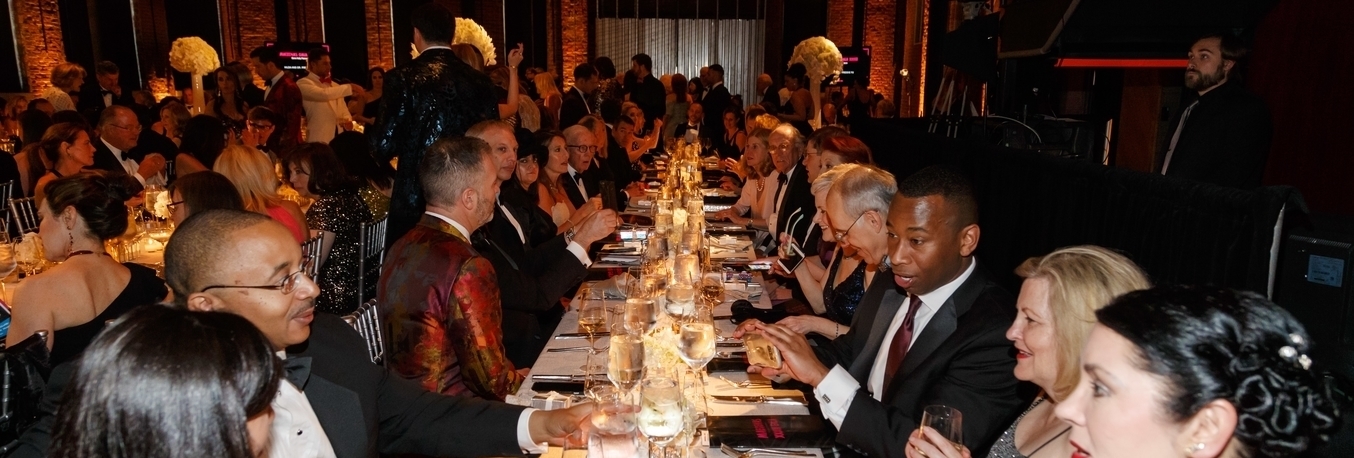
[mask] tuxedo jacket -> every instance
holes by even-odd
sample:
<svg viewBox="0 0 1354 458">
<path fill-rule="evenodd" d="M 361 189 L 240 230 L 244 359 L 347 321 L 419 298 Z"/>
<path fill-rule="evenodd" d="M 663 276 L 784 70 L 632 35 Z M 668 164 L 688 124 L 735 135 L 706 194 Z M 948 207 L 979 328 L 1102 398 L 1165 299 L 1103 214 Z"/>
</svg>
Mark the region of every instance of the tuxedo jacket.
<svg viewBox="0 0 1354 458">
<path fill-rule="evenodd" d="M 875 400 L 867 390 L 869 375 L 879 351 L 891 343 L 883 341 L 888 328 L 907 296 L 891 279 L 888 270 L 876 275 L 860 304 L 849 332 L 814 351 L 826 366 L 842 365 L 860 384 L 837 435 L 837 441 L 858 453 L 870 456 L 903 456 L 909 433 L 917 429 L 922 410 L 927 406 L 941 404 L 956 408 L 963 414 L 963 442 L 975 456 L 986 456 L 989 448 L 1029 402 L 1017 393 L 1018 380 L 1012 375 L 1015 364 L 1012 344 L 1004 335 L 1016 317 L 1015 298 L 994 282 L 977 266 L 972 274 L 936 312 L 908 350 L 894 379 L 883 390 L 882 402 Z"/>
<path fill-rule="evenodd" d="M 521 454 L 516 435 L 516 424 L 524 408 L 465 396 L 444 396 L 432 393 L 370 362 L 364 338 L 338 316 L 316 312 L 308 342 L 287 349 L 288 358 L 310 358 L 309 374 L 292 373 L 288 376 L 305 394 L 338 458 L 374 458 L 386 454 L 410 453 L 433 456 L 500 456 Z M 43 419 L 23 434 L 12 457 L 37 458 L 46 456 L 51 443 L 52 428 L 64 388 L 70 383 L 74 361 L 53 368 L 42 402 Z"/>
<path fill-rule="evenodd" d="M 710 125 L 702 122 L 699 126 L 692 127 L 689 123 L 682 123 L 675 127 L 674 134 L 674 138 L 683 138 L 689 130 L 694 129 L 698 130 L 697 137 L 705 137 L 715 141 L 717 136 L 713 133 L 709 127 Z"/>
<path fill-rule="evenodd" d="M 302 94 L 292 75 L 284 70 L 283 76 L 268 90 L 263 104 L 275 113 L 274 114 L 282 119 L 285 129 L 281 136 L 281 144 L 284 148 L 296 145 L 302 141 L 301 134 L 301 119 L 303 111 Z"/>
<path fill-rule="evenodd" d="M 102 113 L 107 107 L 104 102 L 101 86 L 97 82 L 92 84 L 84 84 L 81 89 L 77 109 L 91 125 L 96 125 Z M 123 88 L 120 96 L 114 94 L 112 104 L 130 107 L 136 107 L 131 93 L 132 89 Z"/>
<path fill-rule="evenodd" d="M 821 230 L 818 225 L 812 222 L 817 210 L 805 167 L 801 164 L 797 164 L 788 177 L 787 185 L 781 205 L 777 210 L 776 221 L 776 232 L 790 234 L 806 255 L 817 255 L 821 237 Z M 770 190 L 775 198 L 775 188 Z M 778 236 L 772 239 L 779 241 Z M 772 186 L 779 186 L 775 182 Z"/>
<path fill-rule="evenodd" d="M 95 148 L 94 161 L 93 165 L 86 168 L 122 173 L 126 173 L 119 158 L 113 152 L 101 139 L 94 138 L 91 142 Z M 139 163 L 145 156 L 144 152 L 139 152 L 134 148 L 123 153 L 125 157 L 135 160 Z M 168 155 L 165 159 L 173 159 L 172 155 Z"/>
<path fill-rule="evenodd" d="M 327 143 L 335 137 L 339 130 L 338 120 L 352 117 L 343 98 L 352 95 L 351 86 L 346 84 L 330 83 L 327 87 L 316 73 L 311 73 L 298 81 L 297 85 L 302 95 L 302 103 L 305 114 L 307 126 L 307 142 Z"/>
<path fill-rule="evenodd" d="M 726 84 L 720 84 L 719 86 L 709 89 L 700 101 L 704 110 L 704 116 L 703 125 L 718 128 L 723 126 L 723 111 L 731 104 L 731 96 Z M 715 140 L 722 141 L 722 138 Z M 720 136 L 714 135 L 712 138 Z"/>
<path fill-rule="evenodd" d="M 1166 170 L 1166 175 L 1241 189 L 1252 189 L 1261 186 L 1272 138 L 1272 125 L 1269 113 L 1262 99 L 1246 90 L 1240 82 L 1228 82 L 1196 98 L 1198 104 L 1191 112 L 1181 131 L 1170 163 Z M 1167 133 L 1157 155 L 1154 170 L 1160 174 L 1170 145 L 1170 140 L 1180 125 L 1180 117 L 1192 101 L 1187 100 L 1165 126 Z"/>
<path fill-rule="evenodd" d="M 588 98 L 584 96 L 577 87 L 571 87 L 564 95 L 561 106 L 559 122 L 559 129 L 562 130 L 577 124 L 580 119 L 591 113 L 588 103 Z"/>
</svg>

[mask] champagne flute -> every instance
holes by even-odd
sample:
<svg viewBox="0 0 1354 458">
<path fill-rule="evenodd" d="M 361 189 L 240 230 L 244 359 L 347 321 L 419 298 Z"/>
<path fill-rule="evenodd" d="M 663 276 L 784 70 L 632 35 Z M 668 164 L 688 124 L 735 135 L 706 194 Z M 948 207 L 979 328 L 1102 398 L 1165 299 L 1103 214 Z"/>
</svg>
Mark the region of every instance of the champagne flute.
<svg viewBox="0 0 1354 458">
<path fill-rule="evenodd" d="M 639 383 L 643 375 L 645 354 L 642 337 L 634 334 L 613 334 L 609 342 L 607 374 L 608 378 L 625 394 L 631 393 Z"/>
<path fill-rule="evenodd" d="M 581 305 L 578 311 L 578 328 L 586 334 L 589 345 L 587 362 L 580 368 L 585 376 L 600 371 L 601 367 L 593 364 L 592 359 L 598 352 L 595 347 L 595 342 L 598 334 L 606 329 L 606 310 L 604 302 L 598 299 L 586 298 L 587 294 L 580 294 Z"/>
<path fill-rule="evenodd" d="M 957 449 L 962 449 L 963 445 L 962 428 L 962 413 L 957 409 L 943 405 L 931 405 L 924 408 L 919 426 L 918 437 L 924 437 L 920 428 L 924 427 L 933 429 L 948 440 Z"/>
</svg>

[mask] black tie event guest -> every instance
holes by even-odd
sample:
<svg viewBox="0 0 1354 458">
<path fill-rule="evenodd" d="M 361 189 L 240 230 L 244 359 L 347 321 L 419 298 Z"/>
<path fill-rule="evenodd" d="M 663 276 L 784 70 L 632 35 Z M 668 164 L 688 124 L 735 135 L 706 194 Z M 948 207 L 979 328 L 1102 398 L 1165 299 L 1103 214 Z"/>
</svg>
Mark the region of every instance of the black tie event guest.
<svg viewBox="0 0 1354 458">
<path fill-rule="evenodd" d="M 1083 382 L 1057 409 L 1058 417 L 1072 424 L 1071 441 L 1079 457 L 1185 456 L 1192 458 L 1292 457 L 1322 446 L 1340 427 L 1342 402 L 1336 400 L 1332 380 L 1314 369 L 1308 354 L 1315 343 L 1294 316 L 1257 294 L 1212 287 L 1164 286 L 1124 295 L 1095 313 L 1098 322 L 1090 332 L 1081 356 Z"/>
<path fill-rule="evenodd" d="M 96 85 L 83 85 L 77 109 L 82 115 L 91 120 L 98 120 L 104 109 L 110 106 L 117 105 L 132 107 L 138 106 L 134 102 L 131 91 L 124 91 L 119 84 L 120 71 L 118 66 L 110 61 L 100 61 L 95 66 Z"/>
<path fill-rule="evenodd" d="M 761 106 L 765 110 L 774 110 L 780 106 L 780 102 L 777 88 L 773 85 L 773 79 L 771 75 L 767 73 L 761 73 L 756 80 L 756 88 L 757 92 L 760 96 L 760 100 L 757 105 Z"/>
<path fill-rule="evenodd" d="M 51 69 L 50 81 L 51 85 L 40 94 L 40 98 L 48 102 L 52 111 L 49 116 L 56 112 L 70 110 L 78 110 L 78 105 L 72 100 L 72 96 L 78 97 L 87 73 L 85 69 L 77 63 L 69 62 L 61 62 Z"/>
<path fill-rule="evenodd" d="M 285 70 L 278 49 L 274 46 L 267 46 L 254 49 L 250 55 L 253 67 L 265 84 L 263 106 L 268 108 L 283 121 L 279 126 L 281 147 L 289 148 L 302 142 L 301 131 L 301 120 L 303 113 L 303 101 L 300 89 L 290 71 Z"/>
<path fill-rule="evenodd" d="M 618 103 L 624 100 L 623 88 L 617 74 L 615 63 L 608 56 L 600 56 L 594 59 L 592 63 L 598 72 L 599 81 L 598 86 L 590 102 L 593 112 L 597 113 L 602 111 L 603 102 L 612 101 Z"/>
<path fill-rule="evenodd" d="M 342 84 L 334 81 L 332 75 L 332 66 L 330 54 L 324 47 L 308 50 L 307 61 L 308 74 L 296 82 L 300 91 L 307 125 L 305 141 L 309 142 L 328 143 L 337 133 L 352 129 L 352 116 L 344 99 L 348 97 L 365 98 L 362 87 L 357 84 Z"/>
<path fill-rule="evenodd" d="M 161 306 L 140 307 L 108 326 L 76 364 L 68 399 L 58 410 L 51 456 L 65 458 L 103 456 L 210 456 L 236 458 L 266 457 L 275 413 L 270 405 L 287 373 L 264 335 L 250 321 L 230 313 L 194 312 Z"/>
<path fill-rule="evenodd" d="M 43 240 L 43 258 L 60 264 L 24 281 L 14 293 L 13 314 L 6 343 L 13 346 L 37 331 L 47 331 L 52 364 L 57 365 L 77 357 L 102 329 L 107 321 L 118 317 L 135 307 L 165 299 L 168 292 L 154 270 L 134 263 L 118 263 L 105 250 L 104 241 L 121 236 L 128 228 L 128 209 L 123 203 L 141 191 L 139 184 L 124 174 L 96 171 L 81 173 L 52 181 L 45 186 L 47 198 L 39 206 L 39 214 L 42 219 L 38 232 Z"/>
<path fill-rule="evenodd" d="M 819 175 L 827 170 L 822 163 L 822 143 L 829 138 L 849 135 L 846 130 L 836 127 L 826 127 L 816 130 L 807 137 L 805 144 L 805 153 L 802 159 L 802 163 L 810 181 L 811 182 L 816 179 Z M 872 163 L 872 160 L 868 159 L 857 163 Z M 868 154 L 868 146 L 866 150 Z"/>
<path fill-rule="evenodd" d="M 666 91 L 663 85 L 652 73 L 652 60 L 649 55 L 643 53 L 632 56 L 632 71 L 637 79 L 634 89 L 627 88 L 629 95 L 629 100 L 637 104 L 650 122 L 642 126 L 644 132 L 651 132 L 655 130 L 651 122 L 661 120 L 665 112 L 665 105 Z"/>
<path fill-rule="evenodd" d="M 690 104 L 694 99 L 692 95 L 688 93 L 688 89 L 691 85 L 683 74 L 678 73 L 670 75 L 665 75 L 660 81 L 664 83 L 668 91 L 666 99 L 666 111 L 663 119 L 664 127 L 661 131 L 663 140 L 674 138 L 674 132 L 678 126 L 686 124 L 688 120 L 687 115 Z"/>
<path fill-rule="evenodd" d="M 1188 98 L 1169 125 L 1172 133 L 1158 152 L 1156 171 L 1163 175 L 1177 177 L 1234 188 L 1251 189 L 1260 186 L 1272 138 L 1272 125 L 1268 110 L 1259 97 L 1245 89 L 1241 80 L 1250 51 L 1239 39 L 1229 34 L 1207 35 L 1196 41 L 1191 48 L 1185 78 Z"/>
<path fill-rule="evenodd" d="M 573 71 L 574 85 L 567 90 L 564 96 L 560 111 L 559 122 L 560 130 L 576 125 L 581 118 L 594 113 L 589 102 L 592 98 L 592 93 L 596 90 L 598 82 L 597 70 L 590 64 L 584 63 L 577 65 Z"/>
<path fill-rule="evenodd" d="M 704 106 L 704 125 L 716 128 L 721 125 L 723 114 L 731 104 L 731 96 L 728 89 L 724 84 L 724 68 L 719 64 L 714 64 L 709 67 L 708 76 L 702 75 L 702 79 L 709 78 L 705 81 L 707 88 L 699 102 Z M 723 133 L 711 131 L 711 137 L 718 142 L 722 142 L 724 136 L 712 134 Z"/>
<path fill-rule="evenodd" d="M 188 121 L 192 116 L 188 110 L 183 104 L 176 101 L 171 101 L 162 105 L 158 112 L 158 118 L 156 122 L 152 124 L 150 130 L 157 134 L 166 138 L 177 147 L 182 144 L 182 139 L 183 131 Z"/>
<path fill-rule="evenodd" d="M 592 167 L 596 149 L 596 142 L 591 131 L 586 127 L 576 125 L 565 130 L 563 134 L 566 143 L 565 148 L 568 153 L 568 167 L 566 173 L 561 176 L 561 186 L 574 208 L 579 209 L 593 197 L 599 194 L 596 183 L 601 180 L 588 180 L 586 174 Z M 593 175 L 605 174 L 606 170 L 600 170 Z"/>
<path fill-rule="evenodd" d="M 857 310 L 851 331 L 815 351 L 803 336 L 784 327 L 752 322 L 739 329 L 757 328 L 780 349 L 786 361 L 781 370 L 762 368 L 763 376 L 787 375 L 813 386 L 824 416 L 838 428 L 837 442 L 866 456 L 902 456 L 926 406 L 946 405 L 962 412 L 963 445 L 982 457 L 1027 401 L 1018 395 L 1010 344 L 1004 335 L 1016 316 L 1013 298 L 980 269 L 973 253 L 979 243 L 978 211 L 971 184 L 956 170 L 934 165 L 903 180 L 889 210 L 887 226 L 892 245 L 888 257 L 893 277 L 873 282 Z"/>
<path fill-rule="evenodd" d="M 1043 257 L 1030 258 L 1015 270 L 1024 279 L 1017 302 L 1017 318 L 1007 331 L 1007 338 L 1013 342 L 1017 353 L 1014 374 L 1017 379 L 1034 383 L 1042 392 L 1001 436 L 988 453 L 988 458 L 1012 458 L 1073 456 L 1074 450 L 1069 441 L 1070 424 L 1054 417 L 1055 408 L 1082 383 L 1079 355 L 1088 334 L 1095 323 L 1095 312 L 1121 294 L 1151 287 L 1147 277 L 1132 261 L 1117 253 L 1097 246 L 1085 245 L 1059 249 Z M 937 438 L 934 430 L 928 430 L 925 437 L 914 434 L 909 438 L 908 458 L 958 458 L 972 456 L 966 447 L 955 448 L 945 438 Z"/>
<path fill-rule="evenodd" d="M 821 234 L 814 221 L 816 210 L 807 171 L 800 163 L 804 154 L 805 144 L 804 138 L 795 127 L 789 124 L 781 124 L 772 131 L 767 140 L 773 165 L 779 173 L 773 198 L 776 215 L 768 221 L 771 225 L 770 230 L 778 244 L 792 241 L 799 246 L 805 255 L 818 255 Z"/>
<path fill-rule="evenodd" d="M 637 142 L 633 139 L 634 123 L 627 118 L 619 118 L 608 136 L 608 128 L 601 118 L 589 116 L 581 120 L 579 125 L 589 128 L 593 133 L 597 153 L 594 156 L 594 168 L 606 168 L 618 191 L 618 203 L 625 203 L 633 196 L 643 196 L 642 169 L 638 163 L 645 150 L 636 149 L 636 154 L 631 154 L 628 148 L 621 148 L 621 143 L 633 145 Z"/>
<path fill-rule="evenodd" d="M 247 107 L 260 107 L 264 106 L 265 90 L 254 84 L 253 80 L 254 76 L 250 69 L 248 62 L 240 61 L 234 61 L 225 66 L 234 73 L 237 83 L 241 89 L 243 99 Z"/>
<path fill-rule="evenodd" d="M 704 108 L 701 102 L 693 101 L 688 104 L 686 112 L 686 122 L 680 124 L 674 129 L 673 138 L 685 138 L 688 133 L 694 131 L 693 135 L 696 141 L 701 141 L 701 139 L 711 139 L 711 131 L 704 122 Z"/>
<path fill-rule="evenodd" d="M 162 185 L 166 183 L 166 177 L 162 173 L 165 167 L 165 157 L 159 153 L 152 153 L 137 157 L 133 149 L 137 147 L 142 127 L 134 112 L 126 107 L 116 105 L 105 109 L 98 122 L 97 128 L 100 140 L 94 143 L 96 151 L 92 168 L 109 171 L 127 173 L 143 185 Z"/>
<path fill-rule="evenodd" d="M 546 149 L 536 159 L 543 164 L 538 179 L 537 205 L 542 210 L 549 213 L 559 232 L 580 223 L 589 213 L 596 210 L 598 206 L 595 202 L 580 207 L 573 204 L 572 196 L 577 195 L 581 198 L 581 194 L 570 170 L 573 162 L 572 154 L 567 146 L 568 142 L 562 134 L 552 131 L 542 131 L 535 134 L 534 141 Z"/>
<path fill-rule="evenodd" d="M 811 95 L 808 89 L 809 79 L 803 64 L 796 63 L 788 68 L 783 77 L 784 88 L 790 93 L 789 99 L 780 105 L 777 111 L 779 119 L 783 122 L 792 123 L 804 133 L 813 129 L 804 130 L 808 127 L 808 121 L 812 118 L 813 104 Z"/>
<path fill-rule="evenodd" d="M 301 196 L 315 200 L 305 212 L 306 225 L 311 231 L 319 231 L 321 240 L 318 283 L 322 286 L 319 298 L 315 301 L 317 310 L 342 316 L 350 313 L 360 305 L 357 283 L 359 275 L 359 249 L 361 225 L 375 221 L 371 212 L 360 195 L 361 182 L 349 175 L 331 148 L 324 143 L 304 143 L 286 153 L 282 166 L 283 176 Z"/>
<path fill-rule="evenodd" d="M 75 175 L 93 164 L 95 151 L 85 126 L 74 123 L 60 123 L 50 127 L 37 147 L 46 163 L 52 164 L 47 172 L 38 179 L 34 187 L 34 201 L 39 202 L 44 201 L 46 184 L 63 177 Z"/>
<path fill-rule="evenodd" d="M 216 162 L 213 171 L 221 174 L 231 181 L 238 193 L 246 210 L 269 216 L 287 228 L 298 244 L 303 243 L 310 238 L 310 231 L 307 226 L 306 217 L 297 203 L 285 199 L 277 193 L 280 186 L 274 163 L 261 151 L 244 145 L 231 145 L 224 150 Z"/>
<path fill-rule="evenodd" d="M 470 243 L 470 235 L 494 217 L 499 162 L 490 152 L 488 144 L 478 138 L 460 137 L 440 140 L 428 148 L 420 175 L 428 201 L 424 220 L 392 246 L 383 266 L 377 296 L 381 318 L 390 331 L 388 365 L 402 377 L 416 382 L 429 391 L 453 396 L 467 395 L 500 401 L 517 391 L 528 369 L 518 370 L 507 357 L 503 345 L 502 311 L 495 269 Z"/>
<path fill-rule="evenodd" d="M 744 127 L 743 120 L 743 113 L 739 107 L 731 106 L 724 109 L 722 116 L 722 135 L 721 140 L 717 147 L 719 156 L 723 159 L 735 161 L 742 156 L 747 144 L 748 132 Z"/>
<path fill-rule="evenodd" d="M 488 76 L 476 71 L 456 57 L 448 45 L 455 34 L 455 19 L 447 8 L 437 3 L 428 3 L 415 9 L 411 16 L 414 33 L 414 44 L 420 55 L 408 63 L 387 72 L 380 112 L 376 122 L 368 133 L 378 160 L 398 158 L 397 175 L 392 197 L 386 242 L 391 245 L 422 219 L 424 200 L 418 178 L 419 165 L 424 151 L 439 137 L 461 135 L 471 126 L 480 121 L 498 119 L 498 107 L 492 83 Z"/>
<path fill-rule="evenodd" d="M 378 161 L 371 154 L 370 143 L 363 132 L 347 131 L 337 135 L 329 144 L 344 167 L 345 172 L 360 183 L 359 194 L 371 213 L 373 220 L 378 221 L 387 217 L 394 178 L 396 172 L 388 162 Z"/>
<path fill-rule="evenodd" d="M 532 225 L 553 224 L 514 180 L 519 164 L 519 143 L 511 126 L 501 121 L 485 121 L 467 130 L 467 136 L 481 139 L 488 143 L 497 165 L 497 178 L 501 183 L 494 207 L 493 219 L 473 233 L 470 240 L 478 252 L 490 261 L 494 269 L 502 308 L 503 343 L 506 354 L 516 367 L 528 367 L 534 363 L 564 313 L 559 300 L 582 280 L 591 261 L 586 248 L 613 232 L 618 222 L 614 210 L 599 210 L 584 218 L 579 225 L 557 235 L 554 230 L 549 231 L 550 238 L 538 244 L 532 243 L 532 235 L 539 232 Z M 527 140 L 537 148 L 544 147 Z"/>
<path fill-rule="evenodd" d="M 183 130 L 181 144 L 175 157 L 175 176 L 180 177 L 207 170 L 211 170 L 227 144 L 227 138 L 230 132 L 227 122 L 219 118 L 209 115 L 198 115 L 191 117 Z"/>
<path fill-rule="evenodd" d="M 216 69 L 213 73 L 217 85 L 215 94 L 206 114 L 217 118 L 230 127 L 231 130 L 237 133 L 245 130 L 247 113 L 250 106 L 245 102 L 244 93 L 236 70 L 227 65 Z"/>
<path fill-rule="evenodd" d="M 725 219 L 738 225 L 759 230 L 768 230 L 768 221 L 774 220 L 775 210 L 773 198 L 779 183 L 779 172 L 774 169 L 768 150 L 767 141 L 771 133 L 770 129 L 758 128 L 753 130 L 741 159 L 734 163 L 733 171 L 746 180 L 742 185 L 740 199 L 728 209 L 717 212 L 714 218 Z M 725 181 L 720 186 L 727 190 L 734 189 L 731 182 Z M 728 176 L 723 180 L 732 180 Z"/>
<path fill-rule="evenodd" d="M 182 224 L 186 219 L 194 214 L 216 209 L 245 210 L 243 202 L 233 183 L 222 174 L 212 171 L 205 171 L 185 176 L 170 184 L 167 188 L 171 196 L 171 202 L 168 206 L 172 220 L 177 225 Z"/>
<path fill-rule="evenodd" d="M 276 162 L 280 152 L 281 131 L 277 127 L 282 122 L 270 108 L 259 106 L 250 109 L 247 118 L 246 130 L 241 134 L 241 143 L 245 146 L 249 146 L 257 149 L 268 155 L 270 159 Z"/>
</svg>

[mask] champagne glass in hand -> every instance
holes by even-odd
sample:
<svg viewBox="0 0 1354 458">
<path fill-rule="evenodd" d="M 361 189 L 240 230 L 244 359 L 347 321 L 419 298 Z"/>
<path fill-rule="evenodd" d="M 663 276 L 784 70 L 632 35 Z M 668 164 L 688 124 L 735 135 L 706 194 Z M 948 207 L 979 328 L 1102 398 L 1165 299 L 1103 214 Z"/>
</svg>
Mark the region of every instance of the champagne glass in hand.
<svg viewBox="0 0 1354 458">
<path fill-rule="evenodd" d="M 931 405 L 924 408 L 918 431 L 914 434 L 925 437 L 922 433 L 925 429 L 932 429 L 940 436 L 944 438 L 957 450 L 963 450 L 962 412 L 949 406 L 939 405 Z"/>
</svg>

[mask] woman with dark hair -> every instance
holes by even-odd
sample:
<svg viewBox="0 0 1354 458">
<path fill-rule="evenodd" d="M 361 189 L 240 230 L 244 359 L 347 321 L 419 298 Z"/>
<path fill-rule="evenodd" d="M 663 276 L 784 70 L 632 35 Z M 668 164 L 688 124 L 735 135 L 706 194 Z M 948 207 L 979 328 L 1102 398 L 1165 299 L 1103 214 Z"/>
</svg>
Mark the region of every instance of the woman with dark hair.
<svg viewBox="0 0 1354 458">
<path fill-rule="evenodd" d="M 45 163 L 52 164 L 45 175 L 39 178 L 35 186 L 35 200 L 41 202 L 45 196 L 44 186 L 56 179 L 77 174 L 84 168 L 93 165 L 95 149 L 91 142 L 89 132 L 81 126 L 73 123 L 60 123 L 49 128 L 38 148 L 42 155 Z"/>
<path fill-rule="evenodd" d="M 599 56 L 592 62 L 598 72 L 599 84 L 590 102 L 592 106 L 591 113 L 601 113 L 603 101 L 612 100 L 619 102 L 623 100 L 623 95 L 620 81 L 617 80 L 617 72 L 613 61 L 608 56 Z"/>
<path fill-rule="evenodd" d="M 801 124 L 807 125 L 807 121 L 811 118 L 810 114 L 813 108 L 812 96 L 807 88 L 808 82 L 805 66 L 799 62 L 790 66 L 783 77 L 784 88 L 790 92 L 790 98 L 779 107 L 778 116 L 781 121 L 796 124 L 797 128 Z"/>
<path fill-rule="evenodd" d="M 348 174 L 334 152 L 328 145 L 320 143 L 305 143 L 294 148 L 284 155 L 283 176 L 301 196 L 315 200 L 306 213 L 307 224 L 310 229 L 320 231 L 323 237 L 321 258 L 316 261 L 321 267 L 317 282 L 322 289 L 316 303 L 317 310 L 340 315 L 351 313 L 357 306 L 358 251 L 360 226 L 375 220 L 360 196 L 361 183 Z"/>
<path fill-rule="evenodd" d="M 225 123 L 229 124 L 236 131 L 243 130 L 249 106 L 244 100 L 243 89 L 234 71 L 228 67 L 223 66 L 213 72 L 217 86 L 217 92 L 210 106 L 210 114 Z"/>
<path fill-rule="evenodd" d="M 671 76 L 663 127 L 661 138 L 665 140 L 673 137 L 676 127 L 688 122 L 687 113 L 692 98 L 687 92 L 688 80 L 683 74 L 678 73 Z"/>
<path fill-rule="evenodd" d="M 22 113 L 19 119 L 21 130 L 21 148 L 19 153 L 15 155 L 16 165 L 19 171 L 20 185 L 24 196 L 33 196 L 36 189 L 36 183 L 47 171 L 52 165 L 47 163 L 41 152 L 39 145 L 47 129 L 53 126 L 49 115 L 41 111 L 35 110 L 30 110 Z"/>
<path fill-rule="evenodd" d="M 216 117 L 205 115 L 199 115 L 190 118 L 184 130 L 180 150 L 175 159 L 176 164 L 175 168 L 176 176 L 181 177 L 193 173 L 210 170 L 226 145 L 229 131 L 224 122 Z"/>
<path fill-rule="evenodd" d="M 1056 410 L 1057 416 L 1072 425 L 1071 441 L 1077 456 L 1109 458 L 1124 456 L 1187 456 L 1195 458 L 1290 457 L 1320 445 L 1339 428 L 1340 412 L 1328 380 L 1312 370 L 1309 354 L 1313 344 L 1302 326 L 1292 315 L 1257 294 L 1214 287 L 1168 286 L 1125 294 L 1095 313 L 1098 323 L 1091 331 L 1081 354 L 1082 382 Z"/>
<path fill-rule="evenodd" d="M 22 282 L 14 295 L 12 320 L 6 344 L 14 345 L 36 332 L 45 330 L 50 333 L 51 362 L 53 366 L 76 357 L 102 329 L 107 321 L 118 317 L 135 307 L 160 301 L 167 297 L 168 291 L 153 269 L 129 262 L 120 264 L 105 252 L 105 241 L 122 235 L 128 227 L 128 208 L 123 203 L 141 191 L 140 183 L 125 174 L 91 171 L 57 179 L 45 185 L 46 199 L 38 206 L 41 219 L 39 230 L 46 259 L 60 264 Z"/>
<path fill-rule="evenodd" d="M 523 128 L 518 128 L 515 135 L 520 146 L 517 151 L 517 164 L 513 177 L 500 186 L 500 201 L 515 203 L 530 214 L 526 221 L 519 221 L 523 226 L 529 245 L 534 247 L 556 236 L 558 229 L 550 214 L 538 207 L 541 169 L 539 159 L 545 155 L 546 147 L 535 140 L 535 134 Z"/>
<path fill-rule="evenodd" d="M 370 146 L 364 133 L 355 131 L 347 131 L 337 135 L 328 143 L 346 171 L 354 178 L 363 183 L 358 192 L 375 220 L 385 219 L 389 207 L 395 171 L 388 162 L 378 161 L 372 156 Z"/>
<path fill-rule="evenodd" d="M 805 152 L 801 162 L 811 183 L 814 180 L 822 173 L 828 171 L 822 167 L 821 162 L 823 152 L 821 148 L 824 141 L 830 138 L 850 135 L 844 128 L 830 126 L 814 130 L 805 141 Z M 869 161 L 857 162 L 858 163 L 869 164 Z"/>
<path fill-rule="evenodd" d="M 736 160 L 742 156 L 747 143 L 748 136 L 743 125 L 743 114 L 740 108 L 736 106 L 728 106 L 722 114 L 722 123 L 723 141 L 718 144 L 717 148 L 719 156 L 725 160 Z"/>
<path fill-rule="evenodd" d="M 244 205 L 240 195 L 231 181 L 221 174 L 211 170 L 187 175 L 170 184 L 167 189 L 171 194 L 171 202 L 169 208 L 173 222 L 178 225 L 194 214 L 216 209 L 227 209 L 244 211 Z"/>
<path fill-rule="evenodd" d="M 195 457 L 254 458 L 267 456 L 273 417 L 272 402 L 286 373 L 270 342 L 250 321 L 233 313 L 188 311 L 161 306 L 144 306 L 109 325 L 77 363 L 55 418 L 51 458 L 127 457 Z"/>
<path fill-rule="evenodd" d="M 350 106 L 350 112 L 355 113 L 353 117 L 354 120 L 367 126 L 374 124 L 380 111 L 381 98 L 383 94 L 383 85 L 385 73 L 384 69 L 380 67 L 372 67 L 368 72 L 370 85 L 366 90 L 364 97 L 355 100 L 357 106 Z M 357 108 L 354 112 L 353 108 Z"/>
</svg>

